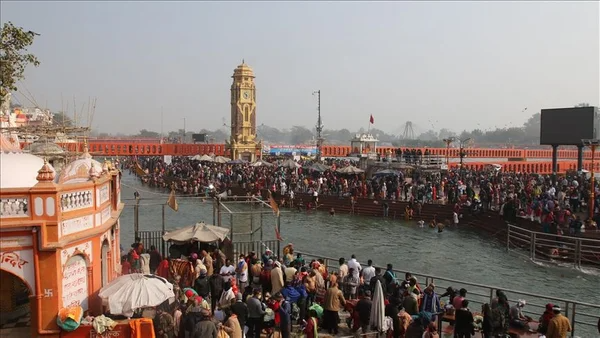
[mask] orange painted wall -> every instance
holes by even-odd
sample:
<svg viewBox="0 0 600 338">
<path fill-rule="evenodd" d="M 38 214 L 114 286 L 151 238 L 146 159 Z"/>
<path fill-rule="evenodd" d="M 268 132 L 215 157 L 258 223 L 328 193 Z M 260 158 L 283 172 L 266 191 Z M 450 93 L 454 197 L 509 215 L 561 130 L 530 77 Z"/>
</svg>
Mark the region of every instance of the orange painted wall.
<svg viewBox="0 0 600 338">
<path fill-rule="evenodd" d="M 89 141 L 89 152 L 96 156 L 160 156 L 164 155 L 185 156 L 201 155 L 212 153 L 223 156 L 229 156 L 230 152 L 226 148 L 226 144 L 168 144 L 142 143 L 133 141 L 129 142 Z M 552 153 L 551 149 L 516 149 L 466 148 L 469 158 L 551 158 Z M 343 157 L 352 152 L 351 146 L 338 145 L 324 145 L 321 150 L 324 157 Z M 458 148 L 423 148 L 416 148 L 424 153 L 427 149 L 432 155 L 445 156 L 456 158 L 460 155 Z M 561 159 L 577 159 L 577 150 L 559 148 L 557 156 Z M 66 143 L 61 145 L 65 150 L 76 152 L 82 152 L 84 147 L 83 143 Z M 378 147 L 377 152 L 382 155 L 386 154 L 388 150 L 394 152 L 398 147 Z M 584 153 L 584 159 L 591 159 L 591 151 L 587 150 Z M 403 150 L 412 147 L 399 147 Z"/>
</svg>

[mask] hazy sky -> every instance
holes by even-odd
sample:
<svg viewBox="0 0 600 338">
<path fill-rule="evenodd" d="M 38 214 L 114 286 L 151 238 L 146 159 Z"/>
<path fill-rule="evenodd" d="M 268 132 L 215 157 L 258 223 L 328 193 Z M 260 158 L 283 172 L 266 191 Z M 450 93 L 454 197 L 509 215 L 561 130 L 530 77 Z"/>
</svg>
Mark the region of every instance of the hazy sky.
<svg viewBox="0 0 600 338">
<path fill-rule="evenodd" d="M 162 105 L 165 131 L 182 128 L 185 116 L 188 130 L 219 128 L 230 113 L 229 90 L 233 70 L 243 59 L 256 71 L 258 123 L 279 127 L 298 125 L 313 127 L 316 121 L 316 99 L 311 93 L 319 88 L 322 92 L 322 112 L 325 128 L 346 128 L 353 130 L 368 126 L 369 116 L 373 113 L 376 127 L 388 132 L 402 130 L 406 121 L 412 121 L 420 132 L 432 127 L 457 130 L 522 124 L 533 113 L 542 108 L 569 106 L 582 102 L 598 105 L 600 100 L 599 71 L 599 3 L 489 2 L 437 2 L 423 3 L 401 2 L 77 2 L 1 2 L 1 19 L 40 33 L 31 49 L 41 61 L 40 67 L 28 69 L 21 87 L 23 93 L 31 92 L 38 104 L 60 111 L 68 103 L 72 113 L 74 97 L 80 110 L 89 97 L 98 98 L 92 127 L 108 132 L 135 132 L 143 128 L 160 131 Z M 31 105 L 22 95 L 15 94 L 24 105 Z"/>
</svg>

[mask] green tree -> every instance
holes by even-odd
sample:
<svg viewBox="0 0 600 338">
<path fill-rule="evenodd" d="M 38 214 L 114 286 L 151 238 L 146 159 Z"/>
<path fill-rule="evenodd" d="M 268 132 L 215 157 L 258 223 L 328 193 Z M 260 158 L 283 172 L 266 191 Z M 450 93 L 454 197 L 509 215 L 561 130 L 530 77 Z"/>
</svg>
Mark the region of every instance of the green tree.
<svg viewBox="0 0 600 338">
<path fill-rule="evenodd" d="M 5 107 L 10 105 L 10 93 L 17 90 L 17 82 L 24 78 L 24 72 L 28 64 L 32 64 L 38 66 L 39 62 L 35 55 L 27 52 L 28 47 L 32 45 L 35 38 L 38 34 L 32 31 L 26 31 L 21 27 L 14 26 L 10 21 L 3 25 L 1 32 L 0 65 L 0 107 Z"/>
<path fill-rule="evenodd" d="M 142 138 L 159 138 L 160 136 L 160 134 L 158 132 L 150 131 L 146 129 L 141 129 L 138 136 Z"/>
</svg>

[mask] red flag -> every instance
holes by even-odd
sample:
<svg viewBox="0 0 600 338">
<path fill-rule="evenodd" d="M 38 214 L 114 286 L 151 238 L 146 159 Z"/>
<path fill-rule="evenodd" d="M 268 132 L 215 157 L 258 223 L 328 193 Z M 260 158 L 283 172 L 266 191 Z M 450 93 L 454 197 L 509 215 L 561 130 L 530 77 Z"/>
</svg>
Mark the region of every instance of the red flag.
<svg viewBox="0 0 600 338">
<path fill-rule="evenodd" d="M 372 114 L 370 116 L 370 124 L 374 124 L 374 118 Z"/>
<path fill-rule="evenodd" d="M 279 241 L 283 241 L 283 240 L 277 227 L 277 224 L 275 227 L 275 231 L 276 239 Z"/>
</svg>

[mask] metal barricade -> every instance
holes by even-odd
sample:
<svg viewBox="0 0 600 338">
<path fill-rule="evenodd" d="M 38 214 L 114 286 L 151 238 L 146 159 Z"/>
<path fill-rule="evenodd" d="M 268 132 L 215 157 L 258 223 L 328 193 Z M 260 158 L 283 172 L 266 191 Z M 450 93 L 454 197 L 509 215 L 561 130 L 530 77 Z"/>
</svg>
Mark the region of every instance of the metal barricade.
<svg viewBox="0 0 600 338">
<path fill-rule="evenodd" d="M 597 332 L 597 322 L 600 317 L 600 305 L 559 298 L 503 288 L 458 280 L 436 276 L 429 274 L 410 272 L 412 276 L 417 277 L 422 285 L 428 285 L 431 283 L 435 283 L 437 289 L 445 290 L 449 286 L 456 288 L 468 288 L 469 302 L 480 304 L 491 303 L 496 296 L 496 291 L 501 290 L 509 297 L 509 301 L 515 302 L 518 299 L 523 299 L 527 301 L 527 308 L 523 312 L 535 319 L 539 318 L 545 309 L 545 304 L 550 303 L 560 305 L 563 310 L 563 314 L 571 321 L 572 328 L 571 337 L 574 337 L 576 333 L 582 337 L 593 337 Z M 297 251 L 295 253 L 301 253 L 307 262 L 313 259 L 322 259 L 329 271 L 338 270 L 338 259 L 321 255 Z M 394 273 L 404 275 L 409 271 L 394 269 Z M 384 272 L 386 267 L 380 267 Z"/>
</svg>

